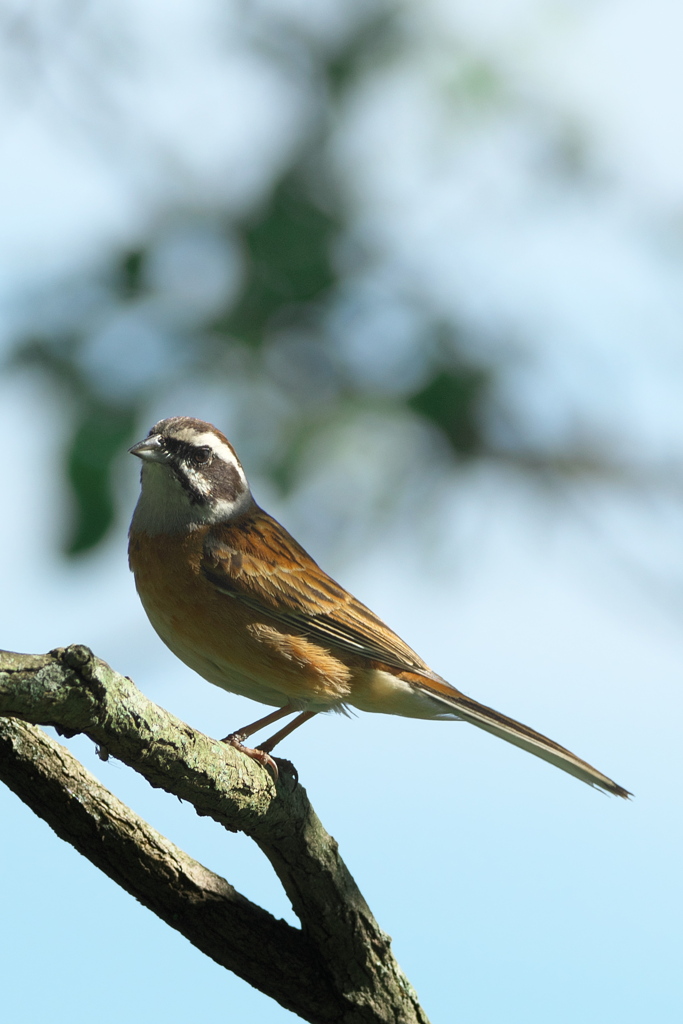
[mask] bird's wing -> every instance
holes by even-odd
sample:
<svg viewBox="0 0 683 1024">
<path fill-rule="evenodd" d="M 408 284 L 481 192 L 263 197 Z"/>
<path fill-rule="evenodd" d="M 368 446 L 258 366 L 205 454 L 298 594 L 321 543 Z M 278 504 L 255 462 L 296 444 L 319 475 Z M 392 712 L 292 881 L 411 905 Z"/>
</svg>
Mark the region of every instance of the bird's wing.
<svg viewBox="0 0 683 1024">
<path fill-rule="evenodd" d="M 416 653 L 383 623 L 381 619 L 323 571 L 307 553 L 276 520 L 258 508 L 234 524 L 223 524 L 212 528 L 206 536 L 201 570 L 206 579 L 221 592 L 316 640 L 329 648 L 337 648 L 406 671 L 416 671 L 430 679 L 441 680 Z"/>
<path fill-rule="evenodd" d="M 467 697 L 433 672 L 418 656 L 369 609 L 326 574 L 277 521 L 258 508 L 234 524 L 212 527 L 206 536 L 201 570 L 206 579 L 222 593 L 332 649 L 336 648 L 400 670 L 405 681 L 443 707 L 445 711 L 532 753 L 593 786 L 623 797 L 630 796 L 626 790 L 560 745 L 532 729 Z"/>
</svg>

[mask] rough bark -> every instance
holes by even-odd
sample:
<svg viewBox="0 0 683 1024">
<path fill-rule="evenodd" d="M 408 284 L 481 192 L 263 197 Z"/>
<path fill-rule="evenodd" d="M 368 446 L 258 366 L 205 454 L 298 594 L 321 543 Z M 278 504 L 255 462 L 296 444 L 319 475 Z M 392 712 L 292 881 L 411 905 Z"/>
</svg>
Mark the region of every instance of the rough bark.
<svg viewBox="0 0 683 1024">
<path fill-rule="evenodd" d="M 275 783 L 261 767 L 239 752 L 196 731 L 146 698 L 129 679 L 122 677 L 84 647 L 77 645 L 39 656 L 0 652 L 0 716 L 0 764 L 0 778 L 65 840 L 207 955 L 313 1024 L 429 1024 L 413 990 L 392 955 L 389 938 L 380 930 L 332 840 L 320 824 L 301 785 L 287 772 Z M 187 856 L 112 795 L 63 747 L 34 726 L 52 725 L 65 734 L 85 733 L 99 745 L 103 756 L 113 755 L 143 775 L 153 785 L 192 803 L 199 814 L 210 816 L 229 830 L 242 831 L 254 839 L 270 860 L 302 925 L 300 930 L 278 920 L 234 890 L 230 884 Z"/>
</svg>

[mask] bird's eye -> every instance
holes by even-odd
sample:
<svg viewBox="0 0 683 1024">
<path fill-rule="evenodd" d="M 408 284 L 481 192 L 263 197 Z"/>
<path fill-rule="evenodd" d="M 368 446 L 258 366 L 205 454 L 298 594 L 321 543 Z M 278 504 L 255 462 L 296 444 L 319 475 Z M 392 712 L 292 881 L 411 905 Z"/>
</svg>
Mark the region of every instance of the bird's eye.
<svg viewBox="0 0 683 1024">
<path fill-rule="evenodd" d="M 212 454 L 211 448 L 207 446 L 202 446 L 195 449 L 192 454 L 192 461 L 197 465 L 204 465 L 210 461 Z"/>
</svg>

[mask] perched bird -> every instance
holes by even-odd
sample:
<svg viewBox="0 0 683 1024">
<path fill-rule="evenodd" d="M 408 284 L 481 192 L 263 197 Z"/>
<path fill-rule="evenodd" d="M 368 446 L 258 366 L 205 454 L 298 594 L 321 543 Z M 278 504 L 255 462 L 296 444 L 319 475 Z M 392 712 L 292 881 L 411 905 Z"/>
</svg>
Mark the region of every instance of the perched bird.
<svg viewBox="0 0 683 1024">
<path fill-rule="evenodd" d="M 625 798 L 629 792 L 552 740 L 464 695 L 439 676 L 377 616 L 326 574 L 288 532 L 255 503 L 240 461 L 226 437 L 211 424 L 186 416 L 161 420 L 130 452 L 142 460 L 141 491 L 130 528 L 129 558 L 139 596 L 155 631 L 180 659 L 209 682 L 277 709 L 224 739 L 278 772 L 270 753 L 285 736 L 319 712 L 352 708 L 416 718 L 464 720 L 524 749 L 593 786 Z M 298 716 L 255 750 L 243 746 L 243 741 L 256 731 L 298 711 Z"/>
</svg>

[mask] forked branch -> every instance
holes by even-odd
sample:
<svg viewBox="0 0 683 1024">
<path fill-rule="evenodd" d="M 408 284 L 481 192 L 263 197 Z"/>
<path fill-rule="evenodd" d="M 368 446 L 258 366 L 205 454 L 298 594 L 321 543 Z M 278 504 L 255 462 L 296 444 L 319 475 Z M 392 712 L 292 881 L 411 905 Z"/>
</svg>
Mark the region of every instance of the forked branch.
<svg viewBox="0 0 683 1024">
<path fill-rule="evenodd" d="M 134 685 L 80 645 L 38 656 L 0 652 L 0 716 L 0 764 L 0 778 L 64 839 L 206 954 L 308 1021 L 348 1024 L 429 1024 L 415 994 L 392 955 L 388 938 L 380 929 L 337 851 L 337 843 L 325 832 L 300 785 L 284 774 L 276 785 L 263 769 L 235 750 L 196 731 L 147 699 Z M 112 795 L 66 750 L 34 725 L 53 725 L 66 734 L 85 733 L 104 750 L 144 775 L 150 783 L 190 802 L 200 815 L 208 815 L 231 831 L 242 831 L 254 839 L 273 864 L 301 923 L 300 930 L 276 919 L 234 890 L 230 884 L 187 856 Z"/>
</svg>

